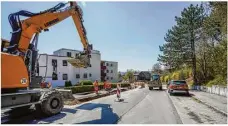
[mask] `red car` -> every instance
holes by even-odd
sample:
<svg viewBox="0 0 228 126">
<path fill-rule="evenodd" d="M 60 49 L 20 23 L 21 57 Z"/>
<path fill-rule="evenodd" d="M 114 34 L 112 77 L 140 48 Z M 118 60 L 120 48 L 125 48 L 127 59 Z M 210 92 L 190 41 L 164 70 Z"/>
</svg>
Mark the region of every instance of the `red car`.
<svg viewBox="0 0 228 126">
<path fill-rule="evenodd" d="M 184 94 L 189 95 L 189 89 L 187 84 L 185 80 L 173 80 L 169 82 L 168 89 L 168 93 L 171 95 L 175 93 L 186 93 Z"/>
</svg>

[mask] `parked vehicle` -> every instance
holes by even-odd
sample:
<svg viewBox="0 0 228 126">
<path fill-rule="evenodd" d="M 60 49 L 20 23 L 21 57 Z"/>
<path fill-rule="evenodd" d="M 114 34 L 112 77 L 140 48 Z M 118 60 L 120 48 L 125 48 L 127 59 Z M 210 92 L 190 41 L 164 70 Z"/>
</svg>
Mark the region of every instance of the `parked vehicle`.
<svg viewBox="0 0 228 126">
<path fill-rule="evenodd" d="M 185 80 L 172 80 L 169 82 L 168 89 L 168 93 L 171 95 L 175 93 L 186 93 L 184 94 L 189 95 L 189 89 L 187 84 Z"/>
</svg>

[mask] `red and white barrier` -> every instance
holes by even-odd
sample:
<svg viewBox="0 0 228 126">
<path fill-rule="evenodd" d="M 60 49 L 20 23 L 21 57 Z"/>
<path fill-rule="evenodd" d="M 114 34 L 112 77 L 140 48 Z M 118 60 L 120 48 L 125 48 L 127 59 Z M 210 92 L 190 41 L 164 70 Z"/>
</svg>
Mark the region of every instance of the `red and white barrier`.
<svg viewBox="0 0 228 126">
<path fill-rule="evenodd" d="M 117 93 L 117 98 L 120 99 L 121 95 L 121 89 L 119 88 L 121 88 L 119 84 L 117 84 L 117 91 L 116 95 Z"/>
</svg>

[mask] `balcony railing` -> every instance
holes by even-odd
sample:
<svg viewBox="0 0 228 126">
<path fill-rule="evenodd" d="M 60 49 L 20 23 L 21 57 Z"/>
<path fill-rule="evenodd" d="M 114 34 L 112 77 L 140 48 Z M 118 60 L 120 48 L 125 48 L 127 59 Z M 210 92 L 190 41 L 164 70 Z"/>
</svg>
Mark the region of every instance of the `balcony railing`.
<svg viewBox="0 0 228 126">
<path fill-rule="evenodd" d="M 101 66 L 101 69 L 104 70 L 106 69 L 106 66 Z"/>
</svg>

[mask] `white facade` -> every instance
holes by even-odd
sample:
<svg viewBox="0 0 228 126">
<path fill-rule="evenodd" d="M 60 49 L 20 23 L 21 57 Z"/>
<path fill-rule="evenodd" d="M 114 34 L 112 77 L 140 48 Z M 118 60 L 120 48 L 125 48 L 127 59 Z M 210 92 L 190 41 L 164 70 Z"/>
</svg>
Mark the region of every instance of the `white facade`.
<svg viewBox="0 0 228 126">
<path fill-rule="evenodd" d="M 118 62 L 108 61 L 101 61 L 104 63 L 101 65 L 107 67 L 103 70 L 104 72 L 105 74 L 106 72 L 105 80 L 107 80 L 109 82 L 114 82 L 114 83 L 119 81 L 118 76 Z"/>
<path fill-rule="evenodd" d="M 69 62 L 65 63 L 67 64 L 67 66 L 63 66 L 63 62 L 66 62 L 62 60 L 64 60 L 68 59 L 67 55 L 68 55 L 68 57 L 71 52 L 71 57 L 75 57 L 76 53 L 78 53 L 81 51 L 66 49 L 62 48 L 64 49 L 60 49 L 54 52 L 54 55 L 42 54 L 40 54 L 39 63 L 39 75 L 44 77 L 46 72 L 46 81 L 47 81 L 51 82 L 53 87 L 62 86 L 64 86 L 66 80 L 70 80 L 71 81 L 73 85 L 83 80 L 89 80 L 93 81 L 97 80 L 100 81 L 101 71 L 101 65 L 100 67 L 101 59 L 100 52 L 95 50 L 92 50 L 91 59 L 91 63 L 92 67 L 86 68 L 76 68 L 72 66 Z M 52 76 L 54 69 L 53 65 L 52 64 L 52 60 L 57 60 L 57 65 L 56 70 L 57 76 L 57 80 L 52 80 Z M 64 77 L 66 77 L 66 73 L 68 78 L 62 78 L 64 73 Z M 84 74 L 88 75 L 86 76 L 88 77 L 84 77 Z M 46 71 L 46 67 L 47 69 L 47 71 Z M 47 63 L 47 67 L 46 66 Z"/>
</svg>

